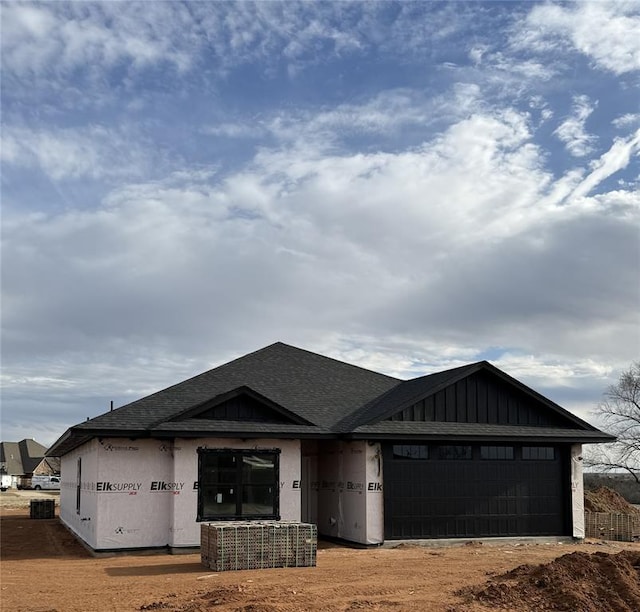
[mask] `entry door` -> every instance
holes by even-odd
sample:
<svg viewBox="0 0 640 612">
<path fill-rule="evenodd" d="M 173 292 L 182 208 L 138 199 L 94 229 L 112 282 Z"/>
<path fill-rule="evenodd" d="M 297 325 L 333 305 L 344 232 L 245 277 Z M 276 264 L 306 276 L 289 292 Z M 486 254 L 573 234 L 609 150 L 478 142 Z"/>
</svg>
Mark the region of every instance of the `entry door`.
<svg viewBox="0 0 640 612">
<path fill-rule="evenodd" d="M 317 456 L 302 456 L 302 471 L 301 493 L 301 520 L 308 523 L 317 524 Z"/>
</svg>

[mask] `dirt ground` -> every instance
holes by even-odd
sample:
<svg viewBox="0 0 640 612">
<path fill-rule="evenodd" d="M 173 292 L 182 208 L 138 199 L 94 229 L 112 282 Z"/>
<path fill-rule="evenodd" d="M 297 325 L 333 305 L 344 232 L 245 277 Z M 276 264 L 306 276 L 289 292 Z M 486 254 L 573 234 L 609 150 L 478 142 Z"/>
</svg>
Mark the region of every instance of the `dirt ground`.
<svg viewBox="0 0 640 612">
<path fill-rule="evenodd" d="M 437 612 L 507 610 L 522 612 L 547 609 L 587 612 L 591 610 L 637 610 L 640 594 L 640 544 L 590 541 L 582 544 L 486 544 L 476 543 L 434 548 L 403 544 L 395 548 L 353 549 L 320 542 L 316 567 L 214 573 L 201 565 L 199 554 L 174 555 L 144 554 L 92 557 L 56 519 L 29 519 L 28 500 L 57 496 L 47 492 L 21 492 L 21 496 L 8 492 L 0 494 L 0 606 L 6 612 L 65 612 L 167 610 L 182 612 L 220 611 L 271 612 L 379 610 L 413 610 Z M 608 608 L 585 590 L 585 580 L 594 585 L 608 584 L 609 591 L 622 595 Z M 553 583 L 586 594 L 582 602 L 560 597 L 545 600 L 543 591 Z M 624 607 L 627 594 L 632 607 Z"/>
<path fill-rule="evenodd" d="M 630 504 L 618 493 L 606 487 L 600 487 L 594 490 L 588 490 L 584 491 L 585 510 L 591 512 L 617 513 L 632 514 L 640 514 L 640 508 Z"/>
</svg>

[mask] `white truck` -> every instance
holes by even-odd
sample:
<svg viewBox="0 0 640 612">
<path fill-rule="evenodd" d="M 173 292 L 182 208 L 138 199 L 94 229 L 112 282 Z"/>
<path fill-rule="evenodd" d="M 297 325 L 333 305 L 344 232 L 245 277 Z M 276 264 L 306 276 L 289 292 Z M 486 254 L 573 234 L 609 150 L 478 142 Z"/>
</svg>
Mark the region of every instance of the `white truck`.
<svg viewBox="0 0 640 612">
<path fill-rule="evenodd" d="M 31 481 L 30 488 L 37 490 L 60 490 L 60 476 L 37 475 L 33 475 Z"/>
</svg>

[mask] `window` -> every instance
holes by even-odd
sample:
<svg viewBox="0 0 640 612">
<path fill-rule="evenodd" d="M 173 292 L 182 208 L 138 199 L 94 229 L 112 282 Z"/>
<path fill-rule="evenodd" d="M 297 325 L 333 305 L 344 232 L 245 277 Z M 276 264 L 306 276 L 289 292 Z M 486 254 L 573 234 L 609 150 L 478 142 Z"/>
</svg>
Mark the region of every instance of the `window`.
<svg viewBox="0 0 640 612">
<path fill-rule="evenodd" d="M 77 472 L 76 495 L 76 513 L 80 515 L 81 507 L 81 492 L 82 464 L 82 460 L 80 456 L 77 460 Z"/>
<path fill-rule="evenodd" d="M 262 519 L 272 519 L 279 520 L 279 449 L 261 450 L 202 449 L 198 450 L 199 461 L 198 484 L 198 521 L 215 520 Z"/>
<path fill-rule="evenodd" d="M 393 445 L 393 455 L 394 459 L 424 460 L 429 458 L 429 449 L 427 445 Z"/>
<path fill-rule="evenodd" d="M 514 460 L 514 447 L 510 446 L 480 446 L 480 458 L 483 460 Z"/>
<path fill-rule="evenodd" d="M 469 445 L 443 445 L 436 448 L 437 452 L 436 453 L 437 458 L 443 460 L 468 460 L 472 459 L 472 447 Z"/>
<path fill-rule="evenodd" d="M 551 461 L 555 459 L 555 447 L 537 446 L 522 446 L 522 460 L 549 460 Z"/>
</svg>

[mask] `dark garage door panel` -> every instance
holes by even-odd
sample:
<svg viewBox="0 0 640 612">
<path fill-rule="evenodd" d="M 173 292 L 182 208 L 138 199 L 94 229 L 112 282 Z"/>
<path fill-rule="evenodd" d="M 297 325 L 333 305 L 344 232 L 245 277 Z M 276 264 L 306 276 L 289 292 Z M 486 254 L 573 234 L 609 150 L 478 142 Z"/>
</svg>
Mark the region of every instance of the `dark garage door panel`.
<svg viewBox="0 0 640 612">
<path fill-rule="evenodd" d="M 385 452 L 384 476 L 385 504 L 385 535 L 387 539 L 511 536 L 561 535 L 565 533 L 565 497 L 563 493 L 562 461 L 559 448 L 554 461 L 545 461 L 432 460 L 420 461 L 391 459 L 390 454 Z"/>
</svg>

